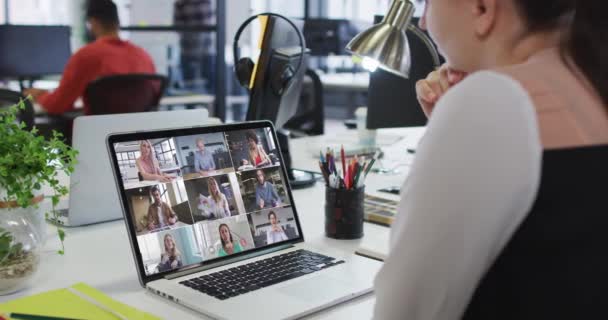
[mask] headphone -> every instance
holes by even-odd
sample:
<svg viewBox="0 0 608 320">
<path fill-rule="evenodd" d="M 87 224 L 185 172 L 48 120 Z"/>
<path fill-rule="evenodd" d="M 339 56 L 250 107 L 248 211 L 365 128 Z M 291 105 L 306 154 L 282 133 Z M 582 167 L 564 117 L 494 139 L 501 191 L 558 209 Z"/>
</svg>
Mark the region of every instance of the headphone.
<svg viewBox="0 0 608 320">
<path fill-rule="evenodd" d="M 301 53 L 299 61 L 295 70 L 290 64 L 286 64 L 281 71 L 271 76 L 270 82 L 273 93 L 280 96 L 289 88 L 295 75 L 297 75 L 303 65 L 304 55 L 306 50 L 304 36 L 295 24 L 286 17 L 279 14 L 267 12 L 252 16 L 246 20 L 239 28 L 236 33 L 233 44 L 233 53 L 235 64 L 235 72 L 238 80 L 241 85 L 249 90 L 249 85 L 255 65 L 252 59 L 247 57 L 241 58 L 238 57 L 238 42 L 243 31 L 251 22 L 261 16 L 270 16 L 279 18 L 290 24 L 293 29 L 297 32 L 301 49 Z"/>
</svg>

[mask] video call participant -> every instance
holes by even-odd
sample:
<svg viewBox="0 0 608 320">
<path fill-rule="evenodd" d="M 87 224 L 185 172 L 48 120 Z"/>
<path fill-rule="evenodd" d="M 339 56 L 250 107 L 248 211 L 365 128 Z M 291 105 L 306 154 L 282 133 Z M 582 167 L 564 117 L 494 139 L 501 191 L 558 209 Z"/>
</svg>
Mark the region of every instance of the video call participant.
<svg viewBox="0 0 608 320">
<path fill-rule="evenodd" d="M 196 171 L 203 175 L 208 171 L 212 171 L 216 169 L 216 165 L 212 155 L 209 151 L 205 149 L 204 138 L 200 137 L 196 139 L 196 145 L 198 149 L 194 153 L 194 166 Z"/>
<path fill-rule="evenodd" d="M 161 195 L 158 187 L 155 186 L 151 188 L 150 193 L 154 200 L 154 201 L 149 207 L 147 216 L 148 222 L 148 230 L 152 231 L 158 229 L 167 227 L 175 224 L 178 220 L 177 215 L 170 206 L 161 200 Z"/>
<path fill-rule="evenodd" d="M 199 195 L 199 208 L 207 219 L 219 219 L 228 217 L 231 215 L 229 205 L 226 196 L 220 191 L 219 186 L 217 182 L 214 178 L 208 178 L 207 182 L 208 186 L 208 190 L 209 196 L 207 197 L 202 194 Z"/>
<path fill-rule="evenodd" d="M 256 173 L 258 183 L 256 185 L 256 204 L 260 209 L 277 207 L 281 204 L 281 200 L 276 190 L 275 186 L 271 183 L 265 180 L 265 176 L 263 170 L 257 170 Z"/>
<path fill-rule="evenodd" d="M 271 224 L 271 229 L 267 233 L 267 244 L 271 244 L 274 243 L 288 240 L 288 238 L 285 233 L 281 226 L 281 225 L 278 224 L 278 220 L 275 212 L 271 210 L 268 214 L 268 219 Z"/>
<path fill-rule="evenodd" d="M 165 174 L 160 171 L 160 167 L 154 151 L 151 144 L 149 140 L 142 140 L 140 143 L 140 157 L 136 159 L 136 164 L 142 180 L 157 181 L 165 183 L 171 182 L 173 178 Z"/>
<path fill-rule="evenodd" d="M 34 88 L 25 90 L 23 94 L 32 96 L 49 114 L 60 114 L 74 110 L 74 102 L 84 94 L 85 90 L 89 83 L 103 76 L 122 74 L 145 73 L 155 73 L 155 66 L 150 56 L 141 48 L 127 41 L 121 40 L 119 36 L 120 22 L 116 5 L 111 0 L 88 0 L 86 11 L 87 22 L 96 41 L 83 47 L 70 58 L 65 68 L 58 88 L 52 92 Z M 90 114 L 88 101 L 84 100 L 84 114 Z"/>
<path fill-rule="evenodd" d="M 220 238 L 223 247 L 219 250 L 218 257 L 222 257 L 236 253 L 242 252 L 243 250 L 240 244 L 234 241 L 230 229 L 227 224 L 221 224 L 218 229 L 219 230 Z"/>
<path fill-rule="evenodd" d="M 246 136 L 248 147 L 249 159 L 249 163 L 256 167 L 260 167 L 270 165 L 271 161 L 264 149 L 260 144 L 257 136 L 254 130 L 249 130 L 246 132 Z"/>
<path fill-rule="evenodd" d="M 173 269 L 179 268 L 183 266 L 181 258 L 181 252 L 177 248 L 174 238 L 171 234 L 166 234 L 164 237 L 164 251 L 161 255 L 161 261 L 158 267 L 159 272 L 169 271 Z"/>
</svg>

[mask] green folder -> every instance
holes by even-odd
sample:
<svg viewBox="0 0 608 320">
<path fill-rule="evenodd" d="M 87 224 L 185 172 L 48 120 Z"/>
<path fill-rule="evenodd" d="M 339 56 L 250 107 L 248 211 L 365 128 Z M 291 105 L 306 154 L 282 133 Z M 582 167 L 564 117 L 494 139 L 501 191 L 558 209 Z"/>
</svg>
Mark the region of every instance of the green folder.
<svg viewBox="0 0 608 320">
<path fill-rule="evenodd" d="M 118 319 L 114 315 L 85 300 L 66 289 L 59 289 L 14 300 L 0 304 L 0 314 L 19 313 L 34 315 L 79 319 L 114 320 Z M 114 300 L 100 291 L 93 288 L 83 283 L 78 283 L 71 287 L 95 300 L 99 303 L 131 320 L 155 320 L 160 318 Z"/>
</svg>

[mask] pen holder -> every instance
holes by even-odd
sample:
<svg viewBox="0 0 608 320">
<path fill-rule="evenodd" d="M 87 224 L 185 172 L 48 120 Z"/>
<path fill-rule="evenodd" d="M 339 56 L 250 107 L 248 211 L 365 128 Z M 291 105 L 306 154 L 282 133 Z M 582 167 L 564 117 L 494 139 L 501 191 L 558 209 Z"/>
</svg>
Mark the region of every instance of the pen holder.
<svg viewBox="0 0 608 320">
<path fill-rule="evenodd" d="M 358 239 L 363 237 L 364 200 L 365 188 L 363 187 L 351 190 L 328 188 L 326 190 L 325 215 L 325 228 L 326 236 L 335 239 Z"/>
</svg>

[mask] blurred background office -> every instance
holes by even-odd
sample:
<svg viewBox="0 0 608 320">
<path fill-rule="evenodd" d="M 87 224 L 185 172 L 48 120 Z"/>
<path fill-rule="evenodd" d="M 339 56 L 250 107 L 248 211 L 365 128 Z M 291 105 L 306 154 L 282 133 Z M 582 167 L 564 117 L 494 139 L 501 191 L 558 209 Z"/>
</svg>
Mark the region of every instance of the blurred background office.
<svg viewBox="0 0 608 320">
<path fill-rule="evenodd" d="M 290 18 L 304 20 L 304 33 L 310 53 L 306 68 L 314 71 L 322 84 L 322 118 L 342 120 L 352 118 L 356 107 L 368 105 L 370 77 L 344 49 L 347 42 L 360 31 L 369 26 L 388 10 L 391 0 L 234 0 L 230 1 L 212 0 L 115 0 L 120 20 L 120 37 L 144 49 L 152 58 L 157 73 L 167 78 L 159 109 L 208 108 L 211 114 L 227 122 L 244 120 L 248 103 L 248 92 L 238 84 L 233 69 L 232 42 L 237 29 L 245 19 L 254 14 L 264 12 L 277 12 Z M 48 26 L 69 26 L 69 44 L 72 54 L 92 40 L 87 30 L 85 12 L 86 0 L 0 0 L 0 45 L 6 53 L 20 46 L 1 34 L 15 25 Z M 6 72 L 2 65 L 6 54 L 0 55 L 0 87 L 18 91 L 32 86 L 50 89 L 55 88 L 68 58 L 68 52 L 59 50 L 53 59 L 44 59 L 53 66 L 33 65 L 41 71 Z M 259 29 L 252 28 L 241 42 L 241 55 L 252 55 L 256 51 Z M 420 15 L 424 5 L 422 1 L 414 1 L 417 7 L 416 17 Z M 66 37 L 56 37 L 53 42 L 67 42 Z M 49 32 L 47 28 L 42 28 L 41 33 Z M 20 61 L 26 66 L 30 61 Z M 37 110 L 38 117 L 43 111 Z"/>
</svg>

